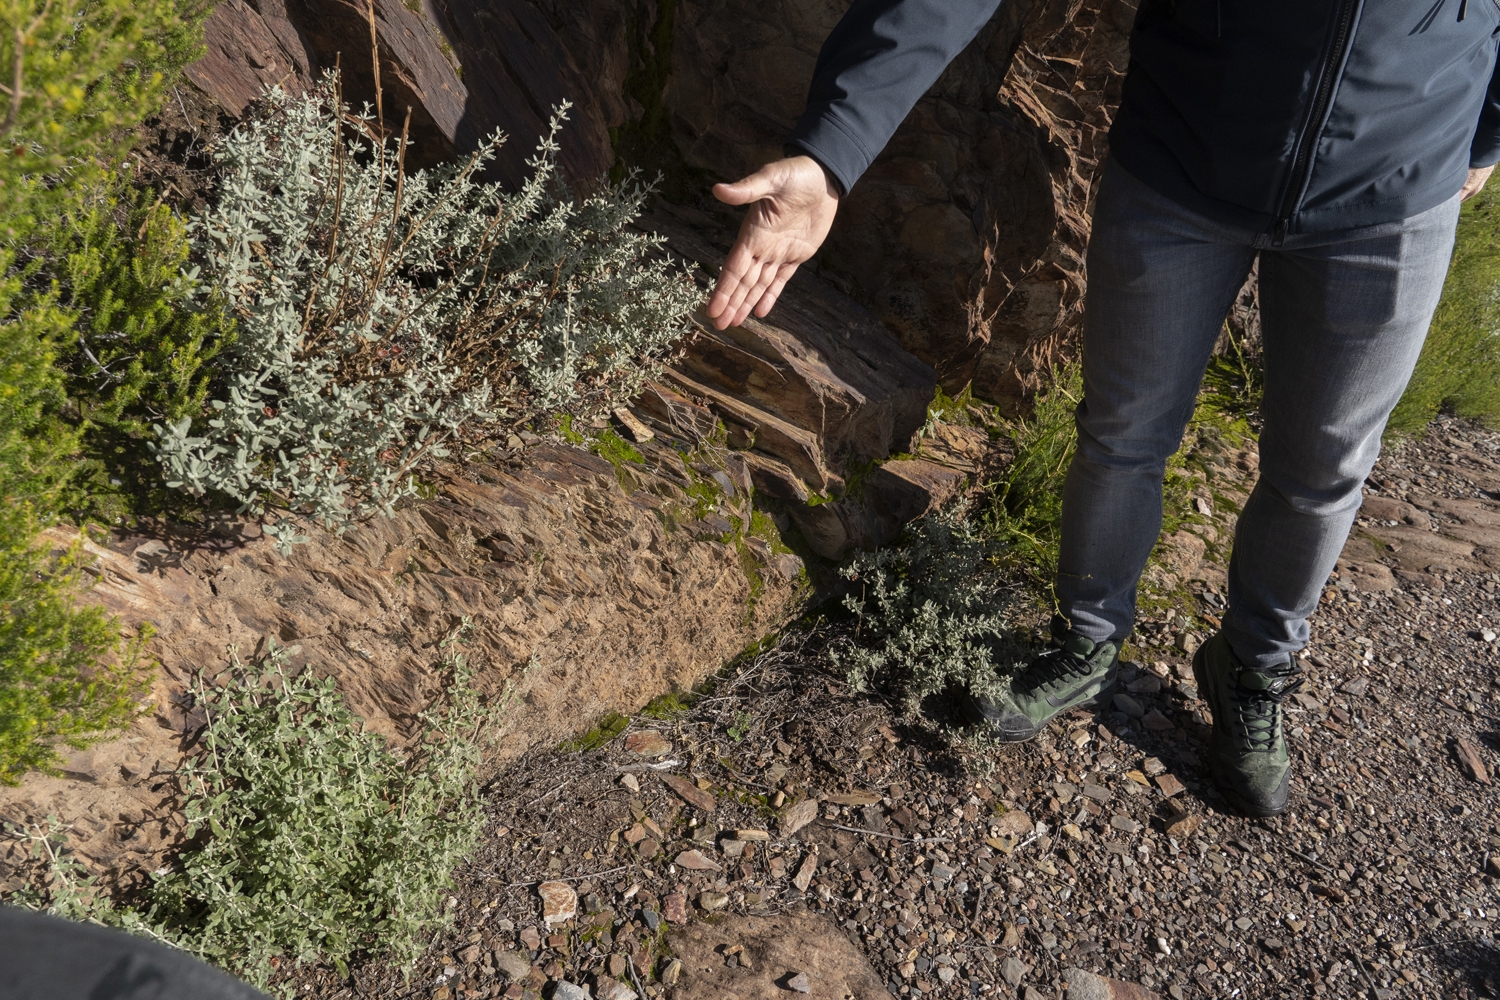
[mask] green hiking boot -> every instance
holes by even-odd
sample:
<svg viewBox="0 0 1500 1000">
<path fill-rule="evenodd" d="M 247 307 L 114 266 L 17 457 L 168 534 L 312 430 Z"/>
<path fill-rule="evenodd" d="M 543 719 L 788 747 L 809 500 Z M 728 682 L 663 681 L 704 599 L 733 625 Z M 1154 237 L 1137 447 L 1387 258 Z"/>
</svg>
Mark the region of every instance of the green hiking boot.
<svg viewBox="0 0 1500 1000">
<path fill-rule="evenodd" d="M 1283 732 L 1282 700 L 1300 687 L 1303 680 L 1290 655 L 1285 664 L 1270 670 L 1244 667 L 1235 657 L 1221 632 L 1204 643 L 1194 657 L 1193 668 L 1200 696 L 1208 703 L 1214 721 L 1208 747 L 1210 776 L 1231 806 L 1245 815 L 1263 817 L 1279 815 L 1288 805 L 1290 759 Z"/>
<path fill-rule="evenodd" d="M 967 692 L 961 694 L 959 707 L 971 723 L 988 726 L 1002 742 L 1019 742 L 1031 739 L 1057 714 L 1076 708 L 1103 705 L 1114 695 L 1117 679 L 1118 646 L 1111 642 L 1097 643 L 1071 630 L 1064 619 L 1057 615 L 1051 622 L 1053 645 L 1011 680 L 1008 690 L 997 700 Z"/>
</svg>

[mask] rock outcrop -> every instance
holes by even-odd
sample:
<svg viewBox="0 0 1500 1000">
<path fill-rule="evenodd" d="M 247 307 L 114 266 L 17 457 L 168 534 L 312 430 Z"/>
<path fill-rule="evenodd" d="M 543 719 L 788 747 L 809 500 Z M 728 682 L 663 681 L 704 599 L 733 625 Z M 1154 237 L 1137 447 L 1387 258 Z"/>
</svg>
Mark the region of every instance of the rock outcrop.
<svg viewBox="0 0 1500 1000">
<path fill-rule="evenodd" d="M 698 212 L 697 230 L 733 231 L 734 213 L 721 212 L 706 193 L 711 181 L 737 177 L 780 155 L 783 136 L 799 114 L 818 50 L 849 4 L 710 0 L 425 0 L 418 14 L 397 0 L 371 0 L 372 9 L 317 0 L 227 0 L 210 15 L 208 56 L 189 72 L 194 83 L 234 114 L 265 84 L 297 88 L 339 59 L 352 101 L 374 101 L 369 17 L 378 32 L 384 110 L 394 122 L 411 106 L 420 164 L 464 150 L 498 127 L 513 139 L 494 169 L 500 179 L 517 181 L 552 108 L 565 99 L 575 103 L 564 140 L 563 164 L 576 185 L 587 186 L 616 165 L 664 170 L 667 197 Z M 1133 0 L 1010 0 L 922 100 L 848 199 L 817 266 L 825 278 L 862 303 L 953 391 L 972 381 L 978 394 L 1017 408 L 1040 367 L 1066 351 L 1078 327 L 1089 211 L 1126 62 Z"/>
<path fill-rule="evenodd" d="M 578 731 L 607 711 L 632 711 L 664 691 L 690 688 L 798 607 L 802 562 L 776 543 L 750 535 L 748 477 L 732 455 L 700 449 L 689 462 L 667 443 L 617 467 L 583 449 L 543 442 L 439 473 L 435 498 L 356 526 L 340 537 L 308 527 L 309 541 L 283 558 L 255 526 L 231 523 L 209 532 L 164 525 L 152 534 L 118 534 L 105 546 L 89 545 L 98 578 L 90 596 L 127 624 L 150 622 L 156 630 L 146 652 L 158 664 L 148 710 L 122 738 L 69 759 L 60 778 L 31 774 L 19 788 L 0 788 L 0 816 L 13 823 L 37 823 L 50 813 L 77 825 L 76 847 L 100 865 L 146 866 L 177 829 L 160 775 L 173 771 L 205 721 L 189 692 L 198 671 L 211 679 L 238 658 L 251 663 L 272 642 L 296 648 L 292 663 L 335 678 L 349 705 L 372 729 L 399 741 L 414 735 L 420 713 L 442 692 L 441 643 L 466 618 L 474 628 L 464 652 L 476 670 L 476 685 L 497 704 L 520 699 L 496 717 L 497 760 Z"/>
</svg>

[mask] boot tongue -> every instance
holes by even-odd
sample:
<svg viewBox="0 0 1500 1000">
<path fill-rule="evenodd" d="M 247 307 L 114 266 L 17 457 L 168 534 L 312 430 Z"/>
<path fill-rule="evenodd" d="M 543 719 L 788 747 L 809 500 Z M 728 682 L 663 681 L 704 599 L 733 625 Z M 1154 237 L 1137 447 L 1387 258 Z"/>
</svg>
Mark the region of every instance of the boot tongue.
<svg viewBox="0 0 1500 1000">
<path fill-rule="evenodd" d="M 1062 644 L 1063 651 L 1086 660 L 1095 650 L 1096 644 L 1086 637 L 1072 632 Z"/>
</svg>

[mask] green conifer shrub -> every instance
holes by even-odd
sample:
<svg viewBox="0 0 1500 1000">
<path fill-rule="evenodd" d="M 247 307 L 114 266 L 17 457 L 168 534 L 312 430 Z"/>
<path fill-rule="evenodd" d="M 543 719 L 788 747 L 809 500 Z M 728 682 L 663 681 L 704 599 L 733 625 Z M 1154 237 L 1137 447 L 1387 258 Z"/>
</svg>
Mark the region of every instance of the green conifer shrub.
<svg viewBox="0 0 1500 1000">
<path fill-rule="evenodd" d="M 75 483 L 83 434 L 68 401 L 69 382 L 62 364 L 74 348 L 77 310 L 61 300 L 46 258 L 35 244 L 63 239 L 88 192 L 110 187 L 109 170 L 129 145 L 125 131 L 154 110 L 175 71 L 194 57 L 205 5 L 188 10 L 169 0 L 0 0 L 0 222 L 0 560 L 0 782 L 15 782 L 26 769 L 54 764 L 59 743 L 79 743 L 128 719 L 137 685 L 130 655 L 118 651 L 118 626 L 97 609 L 77 606 L 83 582 L 81 548 L 58 553 L 37 535 L 55 521 Z"/>
<path fill-rule="evenodd" d="M 216 369 L 212 362 L 233 338 L 233 326 L 220 298 L 204 287 L 192 262 L 187 222 L 149 191 L 134 191 L 112 176 L 106 185 L 89 193 L 78 207 L 62 215 L 46 250 L 59 304 L 75 316 L 73 345 L 65 356 L 69 416 L 81 432 L 81 459 L 62 504 L 74 520 L 113 523 L 131 516 L 168 511 L 187 517 L 180 491 L 168 490 L 149 445 L 154 441 L 153 424 L 201 415 Z"/>
</svg>

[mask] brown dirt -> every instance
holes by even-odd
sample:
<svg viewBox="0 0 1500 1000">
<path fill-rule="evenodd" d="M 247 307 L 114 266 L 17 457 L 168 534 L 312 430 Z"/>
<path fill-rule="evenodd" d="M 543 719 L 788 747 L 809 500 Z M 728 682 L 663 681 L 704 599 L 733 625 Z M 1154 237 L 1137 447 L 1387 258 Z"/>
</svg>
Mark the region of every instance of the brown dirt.
<svg viewBox="0 0 1500 1000">
<path fill-rule="evenodd" d="M 634 710 L 662 690 L 691 688 L 758 637 L 778 628 L 800 602 L 799 560 L 760 544 L 739 549 L 723 540 L 735 520 L 748 519 L 750 500 L 742 490 L 700 518 L 684 492 L 683 458 L 666 446 L 653 453 L 652 466 L 614 466 L 588 451 L 537 440 L 532 446 L 438 474 L 435 498 L 355 527 L 339 537 L 308 526 L 309 542 L 283 558 L 253 524 L 231 523 L 212 530 L 176 525 L 145 527 L 89 547 L 99 577 L 90 596 L 132 627 L 149 620 L 157 631 L 146 652 L 156 663 L 147 709 L 121 737 L 69 758 L 61 775 L 29 774 L 18 787 L 0 787 L 0 820 L 33 828 L 51 815 L 73 828 L 74 847 L 94 870 L 126 882 L 158 867 L 183 828 L 170 779 L 206 721 L 189 692 L 199 671 L 211 679 L 237 655 L 248 662 L 271 642 L 294 647 L 293 665 L 335 677 L 349 705 L 372 729 L 399 741 L 411 735 L 418 715 L 441 691 L 439 642 L 466 616 L 475 628 L 469 656 L 482 695 L 501 700 L 509 687 L 524 706 L 500 719 L 494 760 L 508 760 L 538 743 L 553 743 L 609 710 Z M 0 891 L 14 887 L 21 847 L 0 843 Z"/>
</svg>

